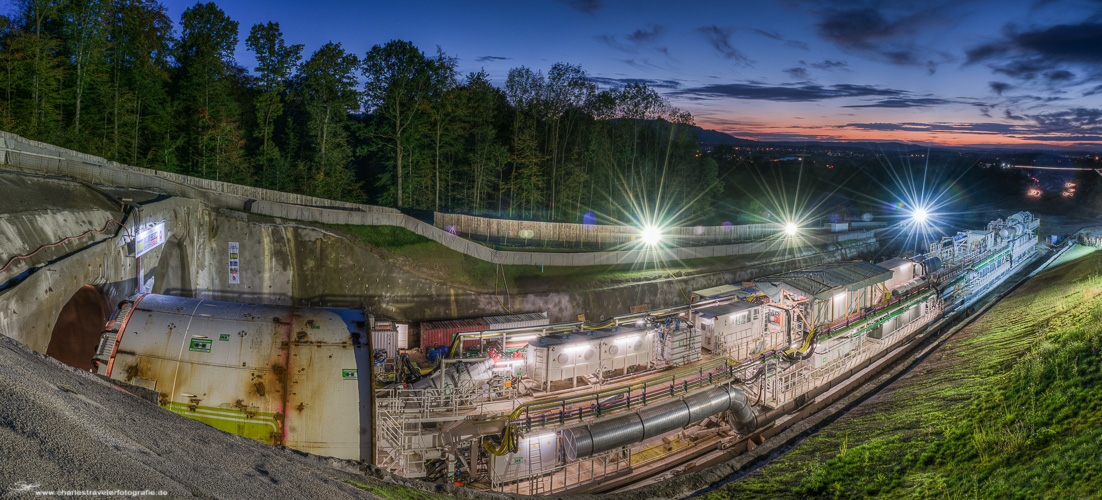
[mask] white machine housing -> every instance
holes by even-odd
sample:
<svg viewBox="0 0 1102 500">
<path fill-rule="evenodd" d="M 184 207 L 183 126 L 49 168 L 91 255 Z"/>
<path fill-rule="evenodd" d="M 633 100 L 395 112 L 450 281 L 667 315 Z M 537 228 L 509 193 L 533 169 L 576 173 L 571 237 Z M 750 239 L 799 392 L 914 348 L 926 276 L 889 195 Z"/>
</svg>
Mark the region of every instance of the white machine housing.
<svg viewBox="0 0 1102 500">
<path fill-rule="evenodd" d="M 616 370 L 628 371 L 633 367 L 646 365 L 651 361 L 654 332 L 645 328 L 630 326 L 618 326 L 608 329 L 548 335 L 529 342 L 526 363 L 526 372 L 531 379 L 540 383 L 568 380 L 589 375 Z"/>
<path fill-rule="evenodd" d="M 694 325 L 702 339 L 702 347 L 718 354 L 730 356 L 736 359 L 745 359 L 753 352 L 753 347 L 764 335 L 765 328 L 764 324 L 765 316 L 762 305 L 751 302 L 739 301 L 726 304 L 710 306 L 693 311 Z"/>
<path fill-rule="evenodd" d="M 558 463 L 558 435 L 552 432 L 541 433 L 521 438 L 518 444 L 518 451 L 501 456 L 491 455 L 490 464 L 490 473 L 495 484 L 506 483 L 551 472 Z"/>
</svg>

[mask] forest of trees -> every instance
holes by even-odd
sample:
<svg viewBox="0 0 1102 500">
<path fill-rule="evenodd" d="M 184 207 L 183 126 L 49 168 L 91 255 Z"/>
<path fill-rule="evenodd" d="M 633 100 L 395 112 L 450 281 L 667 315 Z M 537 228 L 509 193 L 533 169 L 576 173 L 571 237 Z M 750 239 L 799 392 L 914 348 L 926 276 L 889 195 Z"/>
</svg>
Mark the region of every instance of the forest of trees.
<svg viewBox="0 0 1102 500">
<path fill-rule="evenodd" d="M 370 47 L 346 47 L 334 40 L 307 54 L 302 45 L 284 39 L 277 21 L 250 27 L 244 42 L 254 60 L 236 61 L 234 53 L 243 30 L 214 3 L 199 3 L 187 9 L 175 25 L 157 0 L 17 0 L 10 14 L 0 17 L 0 130 L 134 165 L 290 192 L 397 207 L 576 222 L 589 211 L 626 223 L 641 206 L 652 212 L 658 203 L 676 202 L 684 220 L 706 214 L 721 191 L 716 161 L 699 152 L 689 114 L 674 108 L 653 90 L 639 83 L 601 90 L 580 66 L 559 62 L 544 71 L 521 67 L 512 69 L 502 87 L 494 86 L 485 71 L 459 75 L 456 59 L 437 47 L 430 55 L 406 41 L 395 40 Z"/>
</svg>

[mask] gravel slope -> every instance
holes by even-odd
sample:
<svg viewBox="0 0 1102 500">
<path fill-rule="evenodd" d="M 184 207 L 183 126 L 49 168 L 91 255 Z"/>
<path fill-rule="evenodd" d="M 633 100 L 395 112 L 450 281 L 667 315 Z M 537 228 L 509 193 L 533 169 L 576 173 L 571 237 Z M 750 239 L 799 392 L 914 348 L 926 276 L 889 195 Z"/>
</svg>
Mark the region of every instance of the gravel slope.
<svg viewBox="0 0 1102 500">
<path fill-rule="evenodd" d="M 171 497 L 234 498 L 372 498 L 369 493 L 343 481 L 378 484 L 377 480 L 363 476 L 355 463 L 303 454 L 287 449 L 273 447 L 222 432 L 198 422 L 178 416 L 91 375 L 69 367 L 30 349 L 0 334 L 0 497 L 34 497 L 33 490 L 163 490 Z"/>
</svg>

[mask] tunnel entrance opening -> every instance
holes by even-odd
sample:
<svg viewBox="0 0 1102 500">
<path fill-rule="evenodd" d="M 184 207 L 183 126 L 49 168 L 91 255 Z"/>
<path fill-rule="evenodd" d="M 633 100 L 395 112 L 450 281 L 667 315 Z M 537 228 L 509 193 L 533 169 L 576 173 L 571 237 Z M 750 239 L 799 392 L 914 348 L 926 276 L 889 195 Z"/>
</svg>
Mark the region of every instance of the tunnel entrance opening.
<svg viewBox="0 0 1102 500">
<path fill-rule="evenodd" d="M 46 354 L 70 366 L 84 370 L 93 370 L 92 358 L 95 354 L 107 317 L 103 297 L 93 285 L 83 285 L 70 299 L 62 309 L 55 323 L 47 349 Z"/>
</svg>

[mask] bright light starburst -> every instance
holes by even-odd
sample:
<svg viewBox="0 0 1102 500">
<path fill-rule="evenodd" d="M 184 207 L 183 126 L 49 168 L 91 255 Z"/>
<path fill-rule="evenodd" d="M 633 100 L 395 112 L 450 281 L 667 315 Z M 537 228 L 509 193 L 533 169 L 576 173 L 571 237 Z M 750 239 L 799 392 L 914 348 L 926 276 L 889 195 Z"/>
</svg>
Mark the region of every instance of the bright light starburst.
<svg viewBox="0 0 1102 500">
<path fill-rule="evenodd" d="M 913 212 L 912 216 L 915 222 L 919 224 L 925 224 L 928 218 L 928 210 L 924 207 L 917 207 Z"/>
</svg>

